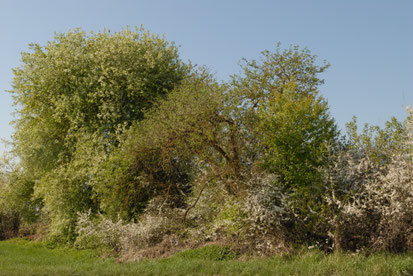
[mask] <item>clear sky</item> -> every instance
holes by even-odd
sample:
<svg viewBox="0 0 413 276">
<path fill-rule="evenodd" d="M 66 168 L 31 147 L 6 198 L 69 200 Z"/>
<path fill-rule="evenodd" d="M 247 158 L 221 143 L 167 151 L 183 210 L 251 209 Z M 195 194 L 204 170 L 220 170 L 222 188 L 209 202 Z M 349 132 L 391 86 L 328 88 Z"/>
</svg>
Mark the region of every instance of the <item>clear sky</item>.
<svg viewBox="0 0 413 276">
<path fill-rule="evenodd" d="M 9 123 L 12 119 L 13 106 L 11 96 L 3 91 L 10 89 L 13 76 L 11 69 L 19 65 L 21 51 L 28 51 L 28 44 L 33 42 L 43 45 L 53 38 L 55 32 L 65 32 L 70 28 L 80 27 L 87 31 L 98 31 L 104 28 L 117 31 L 128 26 L 143 26 L 153 33 L 162 34 L 180 46 L 181 57 L 194 63 L 208 66 L 220 80 L 225 80 L 232 74 L 239 72 L 239 62 L 241 58 L 258 58 L 261 51 L 274 49 L 278 41 L 284 47 L 296 44 L 307 47 L 322 60 L 328 60 L 332 66 L 323 76 L 326 83 L 321 89 L 322 95 L 328 99 L 332 114 L 341 128 L 355 115 L 361 122 L 381 125 L 393 115 L 402 121 L 406 115 L 404 107 L 413 104 L 413 0 L 407 0 L 310 0 L 272 0 L 207 0 L 203 1 L 177 0 L 150 0 L 144 1 L 110 0 L 35 0 L 0 0 L 0 137 L 8 139 L 13 131 Z M 5 146 L 0 146 L 1 153 Z"/>
</svg>

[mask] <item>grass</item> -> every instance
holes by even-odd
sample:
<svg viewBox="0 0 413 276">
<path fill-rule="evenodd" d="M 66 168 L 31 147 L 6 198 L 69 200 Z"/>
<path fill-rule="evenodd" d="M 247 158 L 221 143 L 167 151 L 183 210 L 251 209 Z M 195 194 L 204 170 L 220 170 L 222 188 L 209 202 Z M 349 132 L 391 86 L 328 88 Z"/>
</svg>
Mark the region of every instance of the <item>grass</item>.
<svg viewBox="0 0 413 276">
<path fill-rule="evenodd" d="M 36 243 L 19 240 L 0 241 L 0 275 L 90 275 L 234 275 L 369 275 L 413 275 L 413 254 L 396 255 L 388 254 L 375 254 L 368 256 L 360 255 L 338 254 L 326 255 L 317 251 L 310 251 L 293 256 L 285 257 L 258 258 L 249 260 L 227 259 L 218 261 L 211 259 L 199 259 L 205 255 L 200 254 L 199 250 L 192 253 L 188 252 L 170 258 L 120 264 L 113 259 L 104 259 L 97 257 L 93 251 L 81 251 L 70 249 L 50 249 L 40 243 Z M 208 248 L 206 252 L 212 252 L 216 249 Z"/>
</svg>

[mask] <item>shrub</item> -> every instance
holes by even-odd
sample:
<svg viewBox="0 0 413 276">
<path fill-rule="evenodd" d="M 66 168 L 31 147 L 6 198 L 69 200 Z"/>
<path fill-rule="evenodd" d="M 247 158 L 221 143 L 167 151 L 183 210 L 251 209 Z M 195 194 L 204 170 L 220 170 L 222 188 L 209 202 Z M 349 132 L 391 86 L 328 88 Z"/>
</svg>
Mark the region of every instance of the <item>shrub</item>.
<svg viewBox="0 0 413 276">
<path fill-rule="evenodd" d="M 387 250 L 398 252 L 413 249 L 413 164 L 411 150 L 412 139 L 407 134 L 402 139 L 404 151 L 400 151 L 399 146 L 389 160 L 384 163 L 370 157 L 370 153 L 374 153 L 374 150 L 364 151 L 351 149 L 337 158 L 326 174 L 326 185 L 330 187 L 331 194 L 328 199 L 331 209 L 330 223 L 334 233 L 333 237 L 336 249 L 343 249 L 356 250 L 360 249 Z M 412 131 L 412 118 L 411 111 L 406 126 L 406 134 Z"/>
<path fill-rule="evenodd" d="M 388 171 L 367 182 L 364 186 L 354 194 L 348 202 L 344 204 L 341 213 L 341 220 L 340 224 L 342 235 L 348 237 L 346 242 L 349 243 L 351 239 L 358 243 L 358 247 L 363 246 L 376 250 L 388 250 L 396 252 L 404 251 L 408 249 L 413 249 L 413 181 L 413 168 L 412 163 L 395 157 L 390 164 Z M 350 245 L 350 248 L 355 249 L 355 247 Z M 352 226 L 347 228 L 346 224 Z"/>
<path fill-rule="evenodd" d="M 167 220 L 163 217 L 156 217 L 148 215 L 144 216 L 136 223 L 126 223 L 120 219 L 115 222 L 100 215 L 93 217 L 90 212 L 79 214 L 77 229 L 78 236 L 75 242 L 76 248 L 92 248 L 99 249 L 106 253 L 118 255 L 123 252 L 131 250 L 137 250 L 149 247 L 161 242 L 168 230 L 167 225 Z"/>
<path fill-rule="evenodd" d="M 287 250 L 286 241 L 286 229 L 282 226 L 289 218 L 289 211 L 286 199 L 276 184 L 276 178 L 272 175 L 267 174 L 263 172 L 259 173 L 254 170 L 248 175 L 243 175 L 244 185 L 247 187 L 246 194 L 237 196 L 231 195 L 223 188 L 227 185 L 218 182 L 223 181 L 231 181 L 223 179 L 206 184 L 202 193 L 193 209 L 188 215 L 188 238 L 201 243 L 215 241 L 224 241 L 233 243 L 241 251 L 249 254 L 262 255 L 267 255 L 276 253 Z M 200 195 L 199 190 L 195 189 L 196 195 Z M 189 198 L 189 202 L 197 200 Z"/>
<path fill-rule="evenodd" d="M 288 199 L 277 184 L 277 179 L 274 175 L 258 173 L 253 173 L 248 181 L 248 194 L 243 203 L 243 211 L 246 215 L 244 223 L 244 231 L 243 244 L 256 254 L 264 255 L 268 255 L 281 252 L 287 250 L 286 242 L 287 230 L 284 226 L 292 217 L 290 213 L 291 209 L 289 205 Z"/>
<path fill-rule="evenodd" d="M 20 224 L 20 217 L 18 213 L 8 212 L 9 213 L 4 213 L 0 212 L 0 240 L 8 239 L 13 238 L 18 236 Z"/>
<path fill-rule="evenodd" d="M 405 160 L 399 157 L 395 157 L 390 165 L 389 171 L 384 175 L 380 176 L 379 181 L 374 183 L 370 188 L 372 191 L 372 199 L 375 203 L 381 218 L 378 227 L 378 235 L 373 238 L 372 245 L 374 248 L 395 251 L 413 250 L 413 163 L 409 160 Z"/>
</svg>

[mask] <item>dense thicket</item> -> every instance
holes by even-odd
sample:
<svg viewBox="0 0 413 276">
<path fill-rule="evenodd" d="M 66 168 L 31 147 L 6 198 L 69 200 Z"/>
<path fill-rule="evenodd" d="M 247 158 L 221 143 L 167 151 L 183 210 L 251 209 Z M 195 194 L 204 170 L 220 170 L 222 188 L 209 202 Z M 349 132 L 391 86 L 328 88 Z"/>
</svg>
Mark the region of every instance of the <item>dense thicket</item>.
<svg viewBox="0 0 413 276">
<path fill-rule="evenodd" d="M 22 65 L 14 70 L 13 93 L 17 110 L 13 140 L 13 155 L 19 163 L 2 172 L 1 222 L 8 220 L 24 226 L 41 224 L 48 227 L 48 238 L 71 243 L 78 247 L 98 247 L 118 253 L 134 252 L 142 257 L 157 251 L 145 249 L 156 247 L 160 251 L 213 241 L 229 243 L 239 250 L 257 254 L 272 254 L 298 245 L 317 246 L 326 250 L 382 249 L 400 251 L 413 249 L 412 115 L 403 124 L 392 118 L 383 129 L 368 126 L 360 133 L 355 119 L 348 124 L 348 138 L 340 138 L 334 119 L 330 116 L 327 102 L 317 90 L 324 81 L 318 76 L 330 66 L 319 63 L 309 50 L 296 47 L 263 52 L 260 60 L 242 61 L 240 74 L 232 76 L 229 82 L 220 83 L 204 68 L 193 68 L 181 61 L 173 44 L 142 30 L 86 34 L 79 30 L 56 36 L 47 46 L 32 45 L 32 52 L 23 54 Z"/>
</svg>

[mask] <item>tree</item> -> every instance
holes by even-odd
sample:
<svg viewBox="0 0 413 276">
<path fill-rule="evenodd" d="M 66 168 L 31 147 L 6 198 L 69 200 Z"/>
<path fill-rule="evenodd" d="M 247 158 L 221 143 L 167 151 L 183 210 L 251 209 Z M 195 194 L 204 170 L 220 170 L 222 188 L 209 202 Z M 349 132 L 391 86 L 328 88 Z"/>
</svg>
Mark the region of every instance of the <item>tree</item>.
<svg viewBox="0 0 413 276">
<path fill-rule="evenodd" d="M 325 61 L 323 65 L 316 64 L 316 56 L 311 54 L 307 48 L 302 50 L 297 46 L 282 51 L 278 46 L 277 51 L 273 53 L 265 50 L 262 54 L 262 61 L 245 61 L 242 66 L 243 75 L 233 77 L 233 85 L 235 90 L 244 100 L 244 105 L 251 115 L 248 117 L 253 118 L 252 129 L 257 135 L 255 138 L 261 147 L 261 159 L 263 165 L 279 176 L 282 184 L 287 188 L 309 186 L 317 175 L 316 170 L 322 164 L 329 143 L 333 143 L 338 133 L 334 121 L 329 114 L 327 102 L 323 97 L 319 96 L 318 87 L 325 82 L 317 76 L 330 66 Z"/>
<path fill-rule="evenodd" d="M 267 172 L 275 174 L 277 178 L 275 185 L 279 186 L 290 198 L 293 216 L 286 228 L 291 230 L 291 239 L 309 242 L 323 240 L 326 236 L 319 237 L 317 232 L 323 233 L 320 228 L 323 224 L 321 214 L 324 204 L 322 203 L 325 191 L 320 169 L 327 164 L 329 153 L 337 144 L 338 131 L 334 119 L 330 117 L 327 101 L 318 93 L 319 86 L 325 82 L 319 78 L 319 74 L 325 71 L 330 65 L 325 62 L 321 65 L 317 65 L 317 57 L 311 54 L 309 50 L 296 46 L 283 50 L 278 47 L 276 52 L 263 51 L 261 60 L 245 61 L 242 66 L 243 75 L 233 77 L 233 86 L 235 90 L 243 99 L 243 105 L 250 121 L 249 126 L 254 136 L 253 140 L 257 141 L 258 150 L 256 160 Z"/>
<path fill-rule="evenodd" d="M 181 197 L 179 207 L 191 209 L 192 204 L 186 206 L 185 193 L 178 190 L 185 186 L 187 191 L 197 191 L 199 199 L 207 182 L 221 185 L 225 192 L 241 201 L 253 187 L 249 183 L 255 168 L 259 167 L 267 174 L 276 174 L 278 181 L 272 184 L 281 187 L 284 192 L 292 197 L 301 220 L 321 206 L 318 201 L 323 197 L 324 188 L 319 168 L 325 165 L 331 145 L 335 143 L 337 132 L 334 120 L 330 117 L 326 100 L 318 95 L 317 86 L 323 82 L 316 75 L 323 71 L 327 65 L 320 67 L 315 64 L 315 58 L 306 50 L 300 51 L 296 48 L 274 53 L 264 52 L 265 61 L 261 64 L 254 61 L 244 66 L 244 76 L 234 76 L 232 84 L 219 84 L 208 74 L 196 72 L 147 113 L 144 120 L 136 123 L 128 132 L 117 153 L 112 155 L 100 181 L 106 207 L 115 208 L 111 213 L 128 212 L 129 218 L 134 217 L 144 210 L 148 201 L 157 196 L 162 196 L 161 204 L 165 203 L 168 197 Z M 314 230 L 318 218 L 313 218 L 315 222 L 304 230 L 305 234 Z M 201 170 L 207 175 L 204 182 L 198 181 Z"/>
<path fill-rule="evenodd" d="M 88 35 L 79 29 L 55 36 L 54 40 L 43 46 L 31 44 L 31 52 L 22 54 L 22 65 L 13 70 L 15 76 L 11 91 L 17 111 L 17 117 L 14 122 L 15 132 L 13 136 L 14 150 L 20 161 L 24 171 L 36 184 L 34 188 L 35 194 L 44 199 L 46 207 L 55 221 L 60 220 L 73 221 L 73 215 L 66 217 L 67 213 L 74 214 L 82 208 L 90 208 L 91 189 L 88 182 L 93 175 L 92 168 L 109 154 L 118 143 L 118 135 L 131 126 L 134 121 L 143 119 L 144 110 L 149 108 L 160 98 L 165 97 L 167 93 L 180 83 L 190 69 L 180 59 L 175 45 L 142 29 L 127 29 L 114 34 L 109 31 Z M 92 163 L 86 163 L 85 153 L 91 154 Z M 78 191 L 68 197 L 68 191 Z M 65 213 L 65 220 L 58 214 Z"/>
<path fill-rule="evenodd" d="M 318 86 L 324 82 L 317 76 L 329 66 L 316 64 L 316 58 L 307 49 L 301 50 L 297 47 L 273 53 L 265 50 L 262 61 L 246 61 L 242 66 L 243 74 L 233 76 L 231 83 L 219 83 L 205 70 L 194 70 L 180 61 L 174 46 L 164 40 L 141 31 L 133 32 L 127 30 L 113 34 L 106 32 L 87 36 L 79 30 L 56 36 L 56 40 L 43 47 L 32 45 L 33 53 L 23 53 L 23 65 L 16 69 L 13 90 L 18 117 L 15 122 L 15 151 L 21 163 L 25 183 L 34 183 L 33 194 L 44 201 L 44 210 L 52 221 L 52 235 L 66 241 L 73 241 L 78 213 L 88 210 L 103 212 L 105 216 L 114 219 L 120 215 L 125 220 L 136 219 L 154 209 L 158 216 L 165 207 L 169 213 L 181 214 L 185 227 L 188 217 L 197 218 L 187 214 L 200 202 L 219 206 L 204 209 L 238 209 L 249 196 L 271 180 L 274 188 L 269 200 L 259 201 L 271 205 L 264 208 L 278 209 L 279 191 L 293 200 L 292 218 L 303 229 L 304 235 L 317 233 L 319 221 L 311 215 L 323 207 L 316 202 L 324 195 L 319 168 L 325 165 L 329 144 L 334 144 L 337 133 L 334 121 L 329 116 L 327 103 L 318 93 Z M 208 210 L 203 221 L 208 224 L 227 217 Z M 201 200 L 207 194 L 208 198 L 226 198 L 222 202 Z M 284 225 L 288 229 L 297 230 L 296 226 Z"/>
<path fill-rule="evenodd" d="M 17 118 L 14 125 L 16 130 L 13 137 L 19 156 L 26 165 L 37 166 L 47 169 L 56 164 L 67 161 L 68 155 L 73 149 L 74 137 L 79 130 L 90 133 L 99 132 L 111 145 L 114 134 L 124 126 L 130 126 L 132 122 L 143 118 L 143 110 L 149 108 L 158 97 L 162 97 L 182 80 L 188 69 L 179 58 L 176 47 L 170 43 L 141 29 L 133 31 L 127 29 L 118 33 L 105 32 L 87 35 L 80 30 L 70 31 L 66 34 L 58 34 L 53 41 L 42 47 L 36 44 L 31 45 L 32 53 L 22 53 L 22 65 L 14 70 L 13 90 L 11 90 L 17 110 Z"/>
<path fill-rule="evenodd" d="M 135 218 L 141 214 L 149 201 L 155 197 L 161 197 L 161 203 L 176 207 L 184 208 L 186 197 L 195 184 L 194 180 L 202 167 L 207 167 L 211 177 L 215 176 L 226 177 L 233 177 L 239 174 L 240 160 L 238 153 L 240 146 L 237 140 L 242 138 L 236 127 L 236 122 L 232 120 L 226 109 L 227 105 L 226 85 L 220 85 L 210 74 L 203 70 L 192 74 L 170 93 L 166 99 L 161 100 L 150 110 L 145 113 L 145 119 L 135 123 L 125 134 L 120 146 L 109 158 L 100 172 L 97 180 L 96 187 L 102 195 L 103 202 L 103 209 L 113 217 L 120 213 L 126 219 Z M 227 184 L 226 189 L 236 193 L 236 187 L 231 187 Z"/>
<path fill-rule="evenodd" d="M 254 106 L 256 107 L 272 97 L 275 91 L 282 93 L 286 88 L 288 91 L 290 83 L 295 83 L 295 92 L 302 94 L 313 94 L 319 89 L 317 88 L 325 82 L 317 76 L 325 70 L 331 65 L 324 61 L 322 65 L 317 65 L 317 56 L 312 54 L 307 48 L 301 49 L 297 46 L 282 50 L 279 43 L 275 52 L 271 52 L 267 50 L 262 52 L 260 60 L 253 60 L 249 61 L 245 59 L 241 65 L 242 74 L 233 76 L 233 84 L 239 92 L 246 99 Z"/>
<path fill-rule="evenodd" d="M 280 183 L 288 190 L 304 189 L 308 188 L 310 193 L 319 190 L 320 176 L 318 169 L 325 164 L 327 156 L 337 134 L 335 123 L 328 113 L 328 109 L 327 102 L 322 98 L 315 95 L 305 95 L 297 93 L 292 85 L 291 90 L 287 90 L 282 94 L 274 94 L 273 96 L 259 112 L 260 123 L 257 130 L 263 135 L 262 143 L 264 148 L 263 165 L 279 176 Z"/>
</svg>

